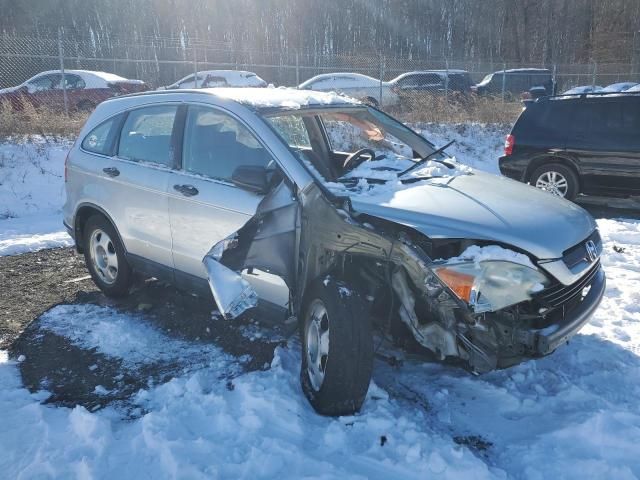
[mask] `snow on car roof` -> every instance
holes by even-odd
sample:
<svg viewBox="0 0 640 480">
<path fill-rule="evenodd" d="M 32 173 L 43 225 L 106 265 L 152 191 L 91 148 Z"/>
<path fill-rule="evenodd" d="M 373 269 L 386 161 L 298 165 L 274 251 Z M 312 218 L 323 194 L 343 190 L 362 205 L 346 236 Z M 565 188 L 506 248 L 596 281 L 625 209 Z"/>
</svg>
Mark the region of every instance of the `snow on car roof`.
<svg viewBox="0 0 640 480">
<path fill-rule="evenodd" d="M 111 73 L 99 71 L 80 70 L 68 69 L 64 69 L 65 73 L 81 75 L 91 75 L 99 78 L 103 80 L 108 82 L 119 81 L 127 81 L 127 79 L 125 78 Z M 50 70 L 41 72 L 30 78 L 34 78 L 43 75 L 50 74 L 54 74 L 61 73 L 61 70 Z"/>
<path fill-rule="evenodd" d="M 207 92 L 215 95 L 219 97 L 226 98 L 259 109 L 272 108 L 297 109 L 310 106 L 341 105 L 357 105 L 361 103 L 356 100 L 340 95 L 334 92 L 322 92 L 280 87 L 278 88 L 221 88 L 201 89 L 197 92 Z"/>
<path fill-rule="evenodd" d="M 300 84 L 300 87 L 322 80 L 332 79 L 335 77 L 346 77 L 364 81 L 368 82 L 372 82 L 379 83 L 380 80 L 370 76 L 358 73 L 340 72 L 333 73 L 329 73 L 317 75 L 307 80 Z"/>
</svg>

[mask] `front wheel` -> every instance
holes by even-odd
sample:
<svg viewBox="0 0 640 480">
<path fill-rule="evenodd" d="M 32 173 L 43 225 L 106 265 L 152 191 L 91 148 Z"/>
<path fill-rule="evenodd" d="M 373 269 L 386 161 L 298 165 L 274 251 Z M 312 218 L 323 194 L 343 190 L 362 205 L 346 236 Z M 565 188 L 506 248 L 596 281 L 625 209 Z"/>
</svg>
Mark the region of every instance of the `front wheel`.
<svg viewBox="0 0 640 480">
<path fill-rule="evenodd" d="M 356 292 L 349 289 L 344 283 L 327 277 L 327 279 L 316 281 L 310 286 L 306 296 L 301 324 L 302 350 L 301 382 L 302 388 L 310 403 L 318 413 L 332 416 L 349 415 L 359 411 L 365 399 L 371 377 L 373 365 L 373 345 L 371 323 L 366 304 Z"/>
<path fill-rule="evenodd" d="M 549 163 L 537 168 L 531 176 L 531 184 L 537 188 L 548 192 L 554 195 L 565 198 L 569 200 L 573 200 L 579 192 L 579 184 L 577 176 L 572 169 L 562 164 L 556 163 Z"/>
</svg>

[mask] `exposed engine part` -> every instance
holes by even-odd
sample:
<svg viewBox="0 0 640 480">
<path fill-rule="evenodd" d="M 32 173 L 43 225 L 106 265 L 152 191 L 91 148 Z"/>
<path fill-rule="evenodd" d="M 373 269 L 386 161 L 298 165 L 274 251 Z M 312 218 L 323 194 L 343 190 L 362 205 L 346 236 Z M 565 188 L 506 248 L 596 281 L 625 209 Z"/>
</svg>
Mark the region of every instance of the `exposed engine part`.
<svg viewBox="0 0 640 480">
<path fill-rule="evenodd" d="M 402 269 L 397 268 L 392 275 L 393 288 L 400 300 L 400 309 L 399 313 L 402 320 L 411 330 L 416 340 L 422 345 L 436 354 L 442 360 L 448 356 L 459 356 L 459 353 L 454 330 L 445 329 L 441 324 L 435 321 L 430 321 L 421 324 L 415 311 L 415 298 L 408 284 L 405 273 Z"/>
</svg>

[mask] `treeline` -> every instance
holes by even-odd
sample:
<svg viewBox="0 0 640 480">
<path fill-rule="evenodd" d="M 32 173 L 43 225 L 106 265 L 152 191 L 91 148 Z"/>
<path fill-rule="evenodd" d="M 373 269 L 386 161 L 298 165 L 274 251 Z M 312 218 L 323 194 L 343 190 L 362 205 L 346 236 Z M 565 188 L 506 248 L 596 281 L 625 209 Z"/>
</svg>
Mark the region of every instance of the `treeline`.
<svg viewBox="0 0 640 480">
<path fill-rule="evenodd" d="M 205 44 L 236 51 L 319 54 L 378 54 L 408 58 L 447 58 L 466 61 L 479 59 L 517 63 L 557 63 L 618 62 L 631 63 L 637 60 L 640 41 L 640 0 L 286 0 L 0 0 L 0 32 L 9 35 L 25 35 L 46 38 L 55 37 L 62 28 L 65 38 L 88 39 L 99 49 L 105 49 L 117 39 L 160 46 L 170 41 L 186 47 L 193 43 Z"/>
</svg>

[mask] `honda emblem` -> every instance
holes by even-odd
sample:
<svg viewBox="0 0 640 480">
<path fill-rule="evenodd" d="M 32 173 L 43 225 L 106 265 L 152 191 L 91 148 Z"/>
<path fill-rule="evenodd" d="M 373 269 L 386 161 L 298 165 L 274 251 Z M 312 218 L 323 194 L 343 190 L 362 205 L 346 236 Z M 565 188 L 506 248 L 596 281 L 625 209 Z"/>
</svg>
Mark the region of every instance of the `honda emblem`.
<svg viewBox="0 0 640 480">
<path fill-rule="evenodd" d="M 598 253 L 597 248 L 595 244 L 592 240 L 588 240 L 585 244 L 585 248 L 587 253 L 588 260 L 591 262 L 595 262 L 598 257 Z"/>
</svg>

